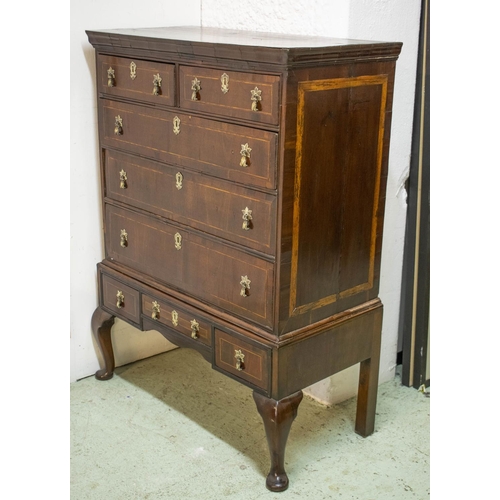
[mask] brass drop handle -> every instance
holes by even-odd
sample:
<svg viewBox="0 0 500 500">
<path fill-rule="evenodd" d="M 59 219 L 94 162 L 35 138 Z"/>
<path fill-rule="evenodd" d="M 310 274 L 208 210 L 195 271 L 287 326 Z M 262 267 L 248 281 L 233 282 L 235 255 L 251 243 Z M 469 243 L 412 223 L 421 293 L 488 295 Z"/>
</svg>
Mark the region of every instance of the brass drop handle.
<svg viewBox="0 0 500 500">
<path fill-rule="evenodd" d="M 113 68 L 111 66 L 107 71 L 107 78 L 108 78 L 107 82 L 107 86 L 110 87 L 114 87 L 115 85 L 115 72 Z"/>
<path fill-rule="evenodd" d="M 121 230 L 120 239 L 120 246 L 125 247 L 129 246 L 128 245 L 128 235 L 125 229 L 123 229 Z"/>
<path fill-rule="evenodd" d="M 248 167 L 249 165 L 249 161 L 252 149 L 249 147 L 248 143 L 241 145 L 241 149 L 240 152 L 241 156 L 240 165 L 242 167 Z"/>
<path fill-rule="evenodd" d="M 247 230 L 251 229 L 250 228 L 250 222 L 252 219 L 252 209 L 251 211 L 248 207 L 244 207 L 246 208 L 241 212 L 243 213 L 242 218 L 244 222 L 243 221 L 242 229 Z"/>
<path fill-rule="evenodd" d="M 152 319 L 157 320 L 159 320 L 160 316 L 160 306 L 158 302 L 157 301 L 153 301 L 152 304 L 152 313 L 151 315 Z"/>
<path fill-rule="evenodd" d="M 124 306 L 124 295 L 122 291 L 118 290 L 116 296 L 117 301 L 116 303 L 116 307 L 119 308 L 123 308 Z"/>
<path fill-rule="evenodd" d="M 252 111 L 259 111 L 259 103 L 262 99 L 262 90 L 258 89 L 257 85 L 252 91 L 251 89 L 251 99 L 252 103 L 251 108 Z"/>
<path fill-rule="evenodd" d="M 119 114 L 115 118 L 115 123 L 114 134 L 117 135 L 122 135 L 123 133 L 123 121 Z"/>
<path fill-rule="evenodd" d="M 119 173 L 120 184 L 120 188 L 122 189 L 126 189 L 127 187 L 127 182 L 126 184 L 127 178 L 127 173 L 122 169 Z"/>
<path fill-rule="evenodd" d="M 197 339 L 199 336 L 199 323 L 195 320 L 197 319 L 194 319 L 190 321 L 191 325 L 191 336 L 193 339 Z"/>
<path fill-rule="evenodd" d="M 161 91 L 161 87 L 162 79 L 159 74 L 154 75 L 153 80 L 153 95 L 157 96 L 160 95 Z"/>
<path fill-rule="evenodd" d="M 240 295 L 244 297 L 248 296 L 248 292 L 250 289 L 250 285 L 251 281 L 249 280 L 248 276 L 244 275 L 246 276 L 241 276 L 241 279 L 240 284 L 242 288 L 241 287 Z"/>
<path fill-rule="evenodd" d="M 201 89 L 201 83 L 200 81 L 196 76 L 192 81 L 191 91 L 192 90 L 191 100 L 195 101 L 199 100 L 198 95 L 198 94 Z"/>
<path fill-rule="evenodd" d="M 242 352 L 241 350 L 235 350 L 236 365 L 236 369 L 239 371 L 243 371 L 244 367 L 244 360 L 245 356 Z"/>
</svg>

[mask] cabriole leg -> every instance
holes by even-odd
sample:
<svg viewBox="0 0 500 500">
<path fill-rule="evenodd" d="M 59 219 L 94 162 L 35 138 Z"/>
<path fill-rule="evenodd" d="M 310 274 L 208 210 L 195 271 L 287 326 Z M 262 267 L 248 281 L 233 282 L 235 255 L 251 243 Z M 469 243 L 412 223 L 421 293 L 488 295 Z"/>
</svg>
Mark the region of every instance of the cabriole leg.
<svg viewBox="0 0 500 500">
<path fill-rule="evenodd" d="M 257 408 L 263 420 L 269 448 L 271 463 L 271 468 L 266 480 L 266 485 L 269 490 L 276 492 L 285 491 L 288 487 L 289 482 L 284 467 L 285 449 L 287 440 L 291 426 L 297 414 L 298 407 L 303 397 L 302 390 L 278 401 L 266 397 L 254 391 L 253 395 Z"/>
<path fill-rule="evenodd" d="M 102 355 L 104 363 L 104 368 L 97 371 L 95 375 L 96 379 L 101 380 L 107 380 L 112 378 L 115 366 L 114 354 L 111 339 L 111 327 L 113 326 L 115 317 L 99 307 L 94 312 L 92 317 L 91 324 L 93 334 Z"/>
</svg>

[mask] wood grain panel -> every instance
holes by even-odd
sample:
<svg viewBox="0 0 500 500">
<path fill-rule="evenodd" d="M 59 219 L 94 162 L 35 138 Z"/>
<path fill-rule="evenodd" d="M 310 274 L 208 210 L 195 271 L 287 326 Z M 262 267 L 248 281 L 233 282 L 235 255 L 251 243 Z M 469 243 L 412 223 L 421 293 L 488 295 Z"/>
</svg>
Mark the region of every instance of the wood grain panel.
<svg viewBox="0 0 500 500">
<path fill-rule="evenodd" d="M 105 146 L 122 149 L 154 159 L 189 168 L 240 183 L 274 189 L 276 185 L 276 156 L 277 134 L 271 132 L 218 122 L 194 116 L 130 104 L 101 100 L 101 124 L 100 131 L 101 143 Z M 251 154 L 246 166 L 240 166 L 241 156 L 240 152 L 243 144 L 248 144 L 251 149 Z M 120 136 L 114 133 L 116 116 L 121 117 L 123 124 L 123 132 Z M 180 119 L 179 134 L 174 133 L 173 120 L 176 116 Z"/>
<path fill-rule="evenodd" d="M 106 193 L 108 197 L 157 214 L 226 239 L 269 254 L 274 254 L 275 246 L 276 196 L 249 189 L 184 169 L 170 166 L 108 149 L 105 153 L 105 175 Z M 252 212 L 252 219 L 248 230 L 243 229 L 243 210 L 248 207 Z M 120 171 L 125 171 L 127 178 L 124 188 L 120 187 Z M 181 188 L 177 186 L 177 174 L 181 174 Z"/>
<path fill-rule="evenodd" d="M 108 55 L 98 55 L 98 73 L 97 77 L 98 85 L 98 92 L 105 94 L 143 101 L 158 104 L 173 106 L 175 103 L 175 90 L 174 65 L 137 59 L 125 58 Z M 153 95 L 153 83 L 154 75 L 160 75 L 161 79 L 161 84 L 159 95 Z M 108 86 L 108 77 L 107 72 L 109 68 L 113 68 L 115 76 L 114 81 L 115 85 L 111 87 Z M 130 75 L 130 65 L 133 61 L 136 65 L 136 76 L 133 80 Z"/>
<path fill-rule="evenodd" d="M 272 288 L 273 284 L 274 264 L 191 232 L 134 212 L 106 205 L 106 249 L 108 258 L 145 273 L 181 291 L 235 314 L 269 328 L 272 324 L 273 312 Z M 251 281 L 250 289 L 247 296 L 242 296 L 240 283 L 242 276 L 247 276 Z M 128 242 L 126 247 L 120 246 L 120 236 L 122 228 L 128 233 Z M 175 246 L 175 236 L 177 232 L 182 238 L 180 251 Z"/>
<path fill-rule="evenodd" d="M 218 115 L 246 119 L 252 121 L 277 125 L 279 121 L 279 103 L 280 81 L 279 76 L 265 75 L 253 73 L 245 73 L 227 70 L 185 66 L 180 66 L 179 72 L 180 92 L 180 107 L 187 109 L 213 113 Z M 261 100 L 258 104 L 258 111 L 252 111 L 251 91 L 257 87 L 261 92 Z M 192 100 L 192 82 L 196 77 L 200 82 L 201 88 L 197 95 L 197 100 Z M 224 73 L 228 76 L 228 90 L 225 94 L 221 89 L 221 77 Z"/>
<path fill-rule="evenodd" d="M 290 315 L 298 314 L 333 303 L 340 297 L 372 288 L 377 224 L 377 214 L 382 159 L 387 79 L 385 75 L 299 82 L 298 93 L 297 134 L 294 211 L 294 229 L 292 245 Z"/>
</svg>

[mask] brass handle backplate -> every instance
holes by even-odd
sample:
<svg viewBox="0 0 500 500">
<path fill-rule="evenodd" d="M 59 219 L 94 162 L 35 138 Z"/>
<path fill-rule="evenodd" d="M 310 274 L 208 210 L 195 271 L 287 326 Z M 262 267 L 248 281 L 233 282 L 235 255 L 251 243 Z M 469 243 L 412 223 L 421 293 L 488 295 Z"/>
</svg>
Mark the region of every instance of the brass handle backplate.
<svg viewBox="0 0 500 500">
<path fill-rule="evenodd" d="M 244 207 L 246 208 L 241 212 L 243 213 L 242 217 L 244 222 L 243 221 L 242 229 L 247 230 L 251 229 L 250 228 L 250 222 L 252 219 L 252 209 L 251 211 L 248 207 Z"/>
<path fill-rule="evenodd" d="M 122 291 L 118 290 L 116 296 L 117 301 L 116 303 L 116 307 L 119 308 L 123 308 L 124 306 L 124 295 Z"/>
<path fill-rule="evenodd" d="M 151 315 L 152 319 L 157 320 L 160 318 L 160 306 L 158 302 L 157 301 L 153 301 L 152 304 L 152 313 Z"/>
<path fill-rule="evenodd" d="M 251 99 L 252 103 L 251 108 L 252 111 L 259 111 L 259 104 L 262 99 L 262 90 L 258 89 L 257 85 L 252 91 L 251 89 Z"/>
<path fill-rule="evenodd" d="M 249 147 L 248 143 L 241 145 L 241 149 L 240 152 L 241 156 L 240 165 L 242 167 L 248 167 L 252 149 Z"/>
<path fill-rule="evenodd" d="M 108 76 L 107 85 L 109 87 L 114 87 L 115 85 L 115 72 L 113 68 L 111 66 L 107 71 L 107 78 Z"/>
<path fill-rule="evenodd" d="M 121 230 L 120 239 L 120 246 L 125 247 L 129 246 L 128 245 L 128 235 L 125 229 L 123 229 Z"/>
<path fill-rule="evenodd" d="M 160 77 L 159 73 L 153 76 L 153 95 L 158 96 L 156 95 L 160 95 L 161 89 L 162 78 Z"/>
<path fill-rule="evenodd" d="M 191 100 L 195 101 L 199 100 L 198 94 L 201 89 L 201 83 L 200 81 L 196 76 L 192 81 L 191 91 L 192 90 Z"/>
<path fill-rule="evenodd" d="M 120 184 L 120 188 L 122 189 L 126 189 L 127 187 L 127 174 L 123 169 L 119 172 Z"/>
<path fill-rule="evenodd" d="M 115 118 L 115 124 L 114 133 L 115 135 L 119 135 L 123 134 L 123 121 L 119 114 Z"/>
<path fill-rule="evenodd" d="M 248 277 L 248 276 L 244 275 L 246 276 L 241 276 L 241 279 L 240 284 L 242 288 L 241 287 L 240 295 L 244 297 L 248 296 L 248 291 L 250 290 L 250 286 L 251 282 Z"/>
<path fill-rule="evenodd" d="M 199 323 L 195 320 L 197 319 L 193 319 L 190 323 L 191 323 L 191 336 L 193 339 L 197 339 L 199 336 Z"/>
<path fill-rule="evenodd" d="M 242 352 L 241 350 L 235 350 L 236 365 L 236 369 L 241 372 L 244 368 L 244 360 L 245 356 Z"/>
</svg>

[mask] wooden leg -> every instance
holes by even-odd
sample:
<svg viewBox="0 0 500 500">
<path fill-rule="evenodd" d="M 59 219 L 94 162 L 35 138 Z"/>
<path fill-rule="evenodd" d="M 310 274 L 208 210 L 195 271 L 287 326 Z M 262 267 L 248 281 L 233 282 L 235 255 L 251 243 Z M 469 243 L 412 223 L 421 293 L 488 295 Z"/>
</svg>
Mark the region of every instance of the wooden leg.
<svg viewBox="0 0 500 500">
<path fill-rule="evenodd" d="M 284 469 L 285 448 L 291 426 L 297 414 L 298 407 L 303 397 L 302 390 L 278 401 L 274 400 L 254 392 L 253 395 L 257 408 L 263 420 L 269 448 L 271 463 L 271 468 L 266 480 L 266 486 L 270 491 L 279 492 L 286 490 L 289 483 L 287 475 Z"/>
<path fill-rule="evenodd" d="M 372 357 L 360 363 L 359 385 L 358 390 L 355 432 L 364 437 L 371 435 L 374 430 L 375 416 L 378 386 L 380 355 L 381 333 L 381 315 L 380 320 L 374 327 L 374 333 L 372 343 Z"/>
<path fill-rule="evenodd" d="M 115 366 L 114 356 L 111 338 L 111 328 L 113 325 L 115 317 L 99 307 L 93 313 L 91 323 L 92 331 L 101 353 L 104 361 L 104 368 L 97 371 L 95 375 L 96 379 L 101 380 L 107 380 L 112 378 Z"/>
</svg>

